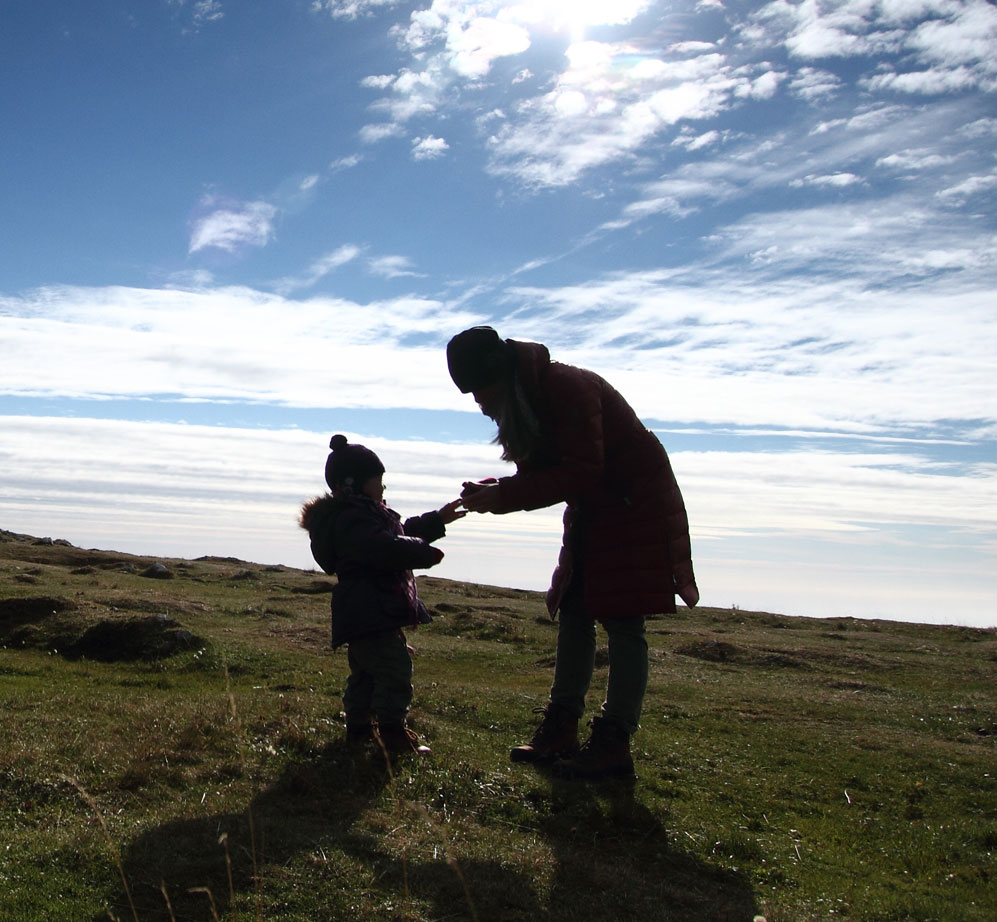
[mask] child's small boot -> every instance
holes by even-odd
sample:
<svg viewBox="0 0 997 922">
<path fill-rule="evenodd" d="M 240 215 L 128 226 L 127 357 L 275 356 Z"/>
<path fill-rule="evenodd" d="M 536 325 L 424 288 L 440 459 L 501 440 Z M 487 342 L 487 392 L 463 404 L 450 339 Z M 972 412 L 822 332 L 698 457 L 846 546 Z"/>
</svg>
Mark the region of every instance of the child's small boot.
<svg viewBox="0 0 997 922">
<path fill-rule="evenodd" d="M 395 723 L 379 723 L 378 734 L 385 751 L 390 756 L 395 756 L 409 754 L 428 755 L 432 752 L 429 747 L 421 743 L 417 734 L 402 722 Z"/>
<path fill-rule="evenodd" d="M 636 777 L 630 750 L 630 735 L 626 727 L 616 722 L 597 716 L 592 722 L 592 731 L 589 739 L 584 742 L 576 755 L 557 761 L 551 768 L 552 774 L 559 778 L 596 781 L 611 778 L 633 781 Z"/>
<path fill-rule="evenodd" d="M 346 727 L 346 742 L 349 747 L 354 748 L 362 748 L 367 744 L 375 741 L 376 736 L 373 724 L 369 721 L 365 723 L 353 723 L 347 722 Z"/>
</svg>

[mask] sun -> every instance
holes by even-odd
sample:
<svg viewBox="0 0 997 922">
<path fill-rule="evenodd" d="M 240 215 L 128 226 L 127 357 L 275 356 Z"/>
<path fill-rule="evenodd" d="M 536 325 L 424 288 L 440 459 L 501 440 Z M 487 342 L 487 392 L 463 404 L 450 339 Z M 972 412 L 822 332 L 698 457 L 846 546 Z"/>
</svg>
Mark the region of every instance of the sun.
<svg viewBox="0 0 997 922">
<path fill-rule="evenodd" d="M 526 0 L 511 6 L 515 16 L 536 26 L 567 32 L 574 41 L 580 41 L 589 27 L 627 23 L 651 4 L 651 0 Z"/>
</svg>

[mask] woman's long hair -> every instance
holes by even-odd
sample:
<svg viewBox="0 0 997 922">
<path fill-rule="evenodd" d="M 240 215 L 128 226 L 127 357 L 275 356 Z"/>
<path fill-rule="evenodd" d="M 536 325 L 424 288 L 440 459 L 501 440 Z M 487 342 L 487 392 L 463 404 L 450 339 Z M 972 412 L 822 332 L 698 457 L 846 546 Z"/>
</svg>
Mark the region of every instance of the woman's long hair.
<svg viewBox="0 0 997 922">
<path fill-rule="evenodd" d="M 540 444 L 541 428 L 537 416 L 528 400 L 517 375 L 514 374 L 504 394 L 495 419 L 499 429 L 492 443 L 501 446 L 503 450 L 501 456 L 503 460 L 517 463 L 525 461 L 536 451 Z"/>
</svg>

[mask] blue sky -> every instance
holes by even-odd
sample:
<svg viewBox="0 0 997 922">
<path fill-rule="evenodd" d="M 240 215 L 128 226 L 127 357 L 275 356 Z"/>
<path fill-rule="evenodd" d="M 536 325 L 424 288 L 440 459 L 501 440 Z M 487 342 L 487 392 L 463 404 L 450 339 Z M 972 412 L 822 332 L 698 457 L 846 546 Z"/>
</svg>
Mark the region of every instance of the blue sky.
<svg viewBox="0 0 997 922">
<path fill-rule="evenodd" d="M 160 556 L 232 555 L 267 563 L 313 565 L 294 517 L 301 500 L 320 491 L 328 436 L 339 430 L 376 448 L 387 465 L 388 502 L 409 515 L 452 499 L 464 478 L 504 473 L 488 422 L 448 380 L 443 349 L 450 336 L 472 323 L 493 323 L 504 336 L 546 342 L 555 358 L 597 370 L 618 386 L 669 450 L 687 501 L 704 604 L 819 616 L 842 615 L 981 625 L 997 624 L 997 285 L 997 7 L 982 0 L 854 0 L 850 2 L 658 3 L 639 0 L 443 0 L 103 1 L 7 0 L 0 26 L 0 189 L 0 528 Z M 560 509 L 501 517 L 470 517 L 452 526 L 439 576 L 542 590 L 557 555 Z"/>
</svg>

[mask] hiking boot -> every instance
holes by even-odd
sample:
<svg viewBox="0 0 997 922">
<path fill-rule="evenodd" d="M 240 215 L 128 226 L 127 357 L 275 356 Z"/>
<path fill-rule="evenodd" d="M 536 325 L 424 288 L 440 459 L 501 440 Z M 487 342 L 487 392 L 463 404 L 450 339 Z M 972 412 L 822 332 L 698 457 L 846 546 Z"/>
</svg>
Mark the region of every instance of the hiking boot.
<svg viewBox="0 0 997 922">
<path fill-rule="evenodd" d="M 346 742 L 349 747 L 359 748 L 376 740 L 376 735 L 372 723 L 368 722 L 364 724 L 353 724 L 347 723 L 346 728 Z"/>
<path fill-rule="evenodd" d="M 592 733 L 575 755 L 558 761 L 551 767 L 552 774 L 562 779 L 597 780 L 609 778 L 628 779 L 632 780 L 636 778 L 633 761 L 630 752 L 630 734 L 621 724 L 597 716 L 592 722 Z"/>
<path fill-rule="evenodd" d="M 428 746 L 421 744 L 418 735 L 403 723 L 397 724 L 379 724 L 378 733 L 382 745 L 387 755 L 392 756 L 409 754 L 428 755 L 432 752 Z"/>
<path fill-rule="evenodd" d="M 564 755 L 573 754 L 578 748 L 578 738 L 577 734 L 578 718 L 561 706 L 550 704 L 543 708 L 536 708 L 535 712 L 544 715 L 530 742 L 513 748 L 510 753 L 510 761 L 531 763 L 549 761 Z"/>
</svg>

